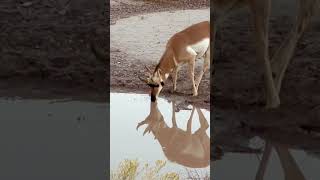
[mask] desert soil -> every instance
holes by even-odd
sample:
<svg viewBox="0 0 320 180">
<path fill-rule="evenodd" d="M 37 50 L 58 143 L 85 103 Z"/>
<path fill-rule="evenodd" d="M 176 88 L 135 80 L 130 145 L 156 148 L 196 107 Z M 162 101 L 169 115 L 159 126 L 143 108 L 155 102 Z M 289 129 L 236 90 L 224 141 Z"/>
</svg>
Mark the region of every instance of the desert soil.
<svg viewBox="0 0 320 180">
<path fill-rule="evenodd" d="M 98 61 L 90 49 L 91 44 L 99 45 L 106 50 L 108 46 L 107 35 L 109 31 L 107 24 L 106 15 L 104 3 L 99 0 L 90 1 L 86 0 L 75 1 L 59 0 L 48 0 L 40 1 L 36 0 L 26 1 L 2 1 L 0 8 L 0 40 L 1 46 L 0 51 L 1 55 L 0 76 L 0 96 L 21 96 L 27 98 L 34 98 L 69 97 L 102 100 L 104 101 L 106 96 L 106 63 Z"/>
</svg>

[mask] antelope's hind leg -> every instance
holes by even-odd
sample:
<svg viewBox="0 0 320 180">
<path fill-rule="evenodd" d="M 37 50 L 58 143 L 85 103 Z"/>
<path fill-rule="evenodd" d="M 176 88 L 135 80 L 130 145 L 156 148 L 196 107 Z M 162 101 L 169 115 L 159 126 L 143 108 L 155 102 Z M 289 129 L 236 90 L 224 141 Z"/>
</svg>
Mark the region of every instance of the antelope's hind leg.
<svg viewBox="0 0 320 180">
<path fill-rule="evenodd" d="M 194 56 L 190 58 L 189 65 L 189 75 L 191 79 L 192 83 L 192 86 L 193 96 L 197 96 L 198 94 L 198 92 L 196 86 L 194 74 L 195 68 L 195 62 L 196 56 Z"/>
<path fill-rule="evenodd" d="M 198 77 L 196 81 L 196 85 L 197 91 L 198 92 L 201 80 L 202 80 L 203 76 L 209 68 L 210 66 L 210 45 L 209 47 L 204 55 L 204 61 L 203 68 Z"/>
<path fill-rule="evenodd" d="M 172 92 L 176 92 L 177 86 L 176 87 L 178 75 L 179 67 L 177 66 L 174 70 L 172 76 L 173 83 L 173 87 Z"/>
</svg>

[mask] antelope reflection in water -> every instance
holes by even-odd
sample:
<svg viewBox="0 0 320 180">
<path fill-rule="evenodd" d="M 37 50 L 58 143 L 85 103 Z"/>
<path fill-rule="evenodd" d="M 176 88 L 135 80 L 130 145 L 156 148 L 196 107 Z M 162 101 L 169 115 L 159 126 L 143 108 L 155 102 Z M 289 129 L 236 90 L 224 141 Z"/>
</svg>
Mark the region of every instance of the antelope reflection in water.
<svg viewBox="0 0 320 180">
<path fill-rule="evenodd" d="M 271 155 L 272 145 L 275 149 L 278 155 L 282 168 L 284 175 L 284 179 L 287 180 L 306 180 L 303 173 L 302 172 L 299 167 L 294 158 L 289 151 L 288 147 L 285 145 L 275 144 L 267 141 L 266 146 L 256 175 L 256 179 L 254 180 L 263 180 L 264 178 L 265 172 L 267 167 L 268 161 Z"/>
<path fill-rule="evenodd" d="M 190 168 L 203 168 L 209 166 L 210 160 L 210 139 L 205 131 L 210 127 L 205 117 L 200 109 L 194 106 L 193 107 L 190 117 L 187 123 L 187 131 L 178 128 L 176 121 L 175 108 L 175 104 L 176 103 L 172 102 L 172 127 L 169 127 L 164 120 L 164 118 L 158 108 L 157 102 L 151 102 L 150 107 L 150 113 L 145 120 L 137 124 L 137 130 L 141 125 L 148 124 L 143 134 L 151 131 L 160 144 L 164 153 L 168 160 Z M 199 117 L 200 127 L 196 132 L 192 133 L 191 131 L 192 121 L 195 110 L 197 111 Z"/>
</svg>

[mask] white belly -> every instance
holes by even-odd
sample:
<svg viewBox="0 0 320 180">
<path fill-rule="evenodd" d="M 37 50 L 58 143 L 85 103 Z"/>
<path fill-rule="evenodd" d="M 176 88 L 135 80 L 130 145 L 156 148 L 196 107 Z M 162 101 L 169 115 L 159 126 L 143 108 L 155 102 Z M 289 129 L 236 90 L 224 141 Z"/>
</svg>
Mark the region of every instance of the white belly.
<svg viewBox="0 0 320 180">
<path fill-rule="evenodd" d="M 210 39 L 208 38 L 206 38 L 194 44 L 187 46 L 187 51 L 192 54 L 196 56 L 198 58 L 203 56 L 208 49 L 209 47 Z"/>
</svg>

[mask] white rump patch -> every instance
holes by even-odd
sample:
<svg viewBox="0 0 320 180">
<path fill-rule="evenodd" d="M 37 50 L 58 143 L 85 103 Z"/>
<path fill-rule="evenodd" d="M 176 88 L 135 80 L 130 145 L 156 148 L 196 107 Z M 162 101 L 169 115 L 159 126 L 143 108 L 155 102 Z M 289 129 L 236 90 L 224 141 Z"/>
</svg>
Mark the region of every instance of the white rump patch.
<svg viewBox="0 0 320 180">
<path fill-rule="evenodd" d="M 187 50 L 189 53 L 194 55 L 198 57 L 202 57 L 204 55 L 207 50 L 209 46 L 210 40 L 209 38 L 206 38 L 194 44 L 187 46 Z"/>
</svg>

